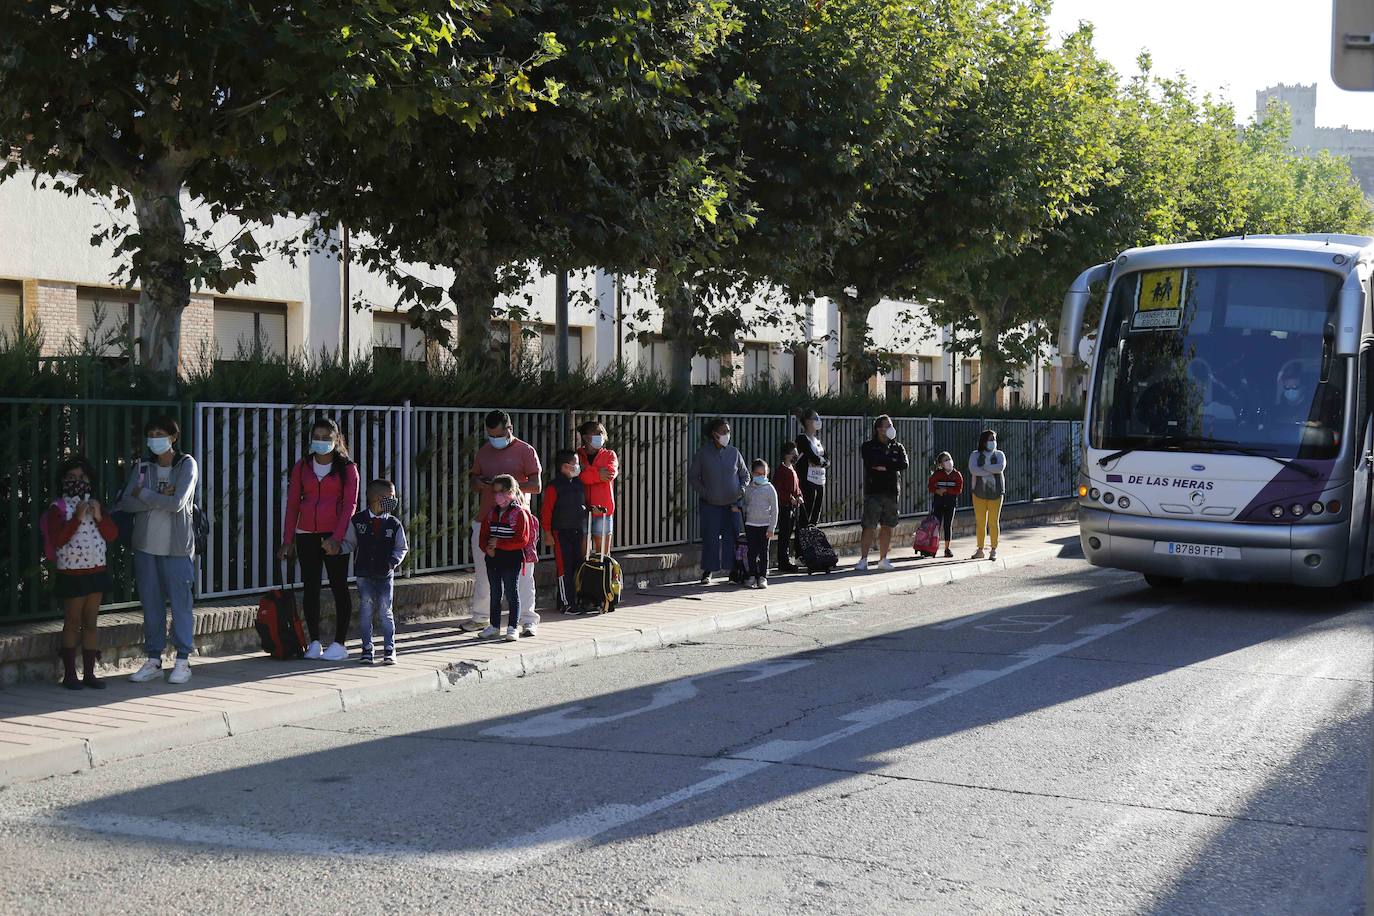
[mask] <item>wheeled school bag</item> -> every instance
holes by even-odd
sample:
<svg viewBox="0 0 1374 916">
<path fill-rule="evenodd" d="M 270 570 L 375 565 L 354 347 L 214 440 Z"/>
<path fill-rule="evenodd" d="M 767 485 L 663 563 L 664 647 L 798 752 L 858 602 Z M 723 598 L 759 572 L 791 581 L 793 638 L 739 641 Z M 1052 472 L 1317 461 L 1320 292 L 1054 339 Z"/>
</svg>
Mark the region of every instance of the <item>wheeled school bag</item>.
<svg viewBox="0 0 1374 916">
<path fill-rule="evenodd" d="M 619 563 L 609 555 L 603 554 L 587 555 L 575 575 L 575 600 L 581 613 L 591 615 L 614 612 L 623 589 L 622 571 Z"/>
<path fill-rule="evenodd" d="M 941 540 L 941 519 L 933 513 L 921 522 L 914 536 L 913 549 L 918 556 L 930 558 L 937 555 Z"/>
<path fill-rule="evenodd" d="M 747 538 L 741 534 L 736 536 L 736 543 L 730 575 L 730 582 L 742 585 L 748 577 L 748 549 Z"/>
<path fill-rule="evenodd" d="M 799 549 L 799 559 L 809 575 L 818 572 L 829 573 L 838 563 L 838 557 L 823 531 L 815 526 L 806 526 L 798 530 L 796 535 Z"/>
<path fill-rule="evenodd" d="M 307 644 L 304 630 L 293 592 L 282 585 L 262 597 L 259 602 L 255 627 L 259 635 L 263 650 L 273 658 L 285 660 L 302 658 Z"/>
</svg>

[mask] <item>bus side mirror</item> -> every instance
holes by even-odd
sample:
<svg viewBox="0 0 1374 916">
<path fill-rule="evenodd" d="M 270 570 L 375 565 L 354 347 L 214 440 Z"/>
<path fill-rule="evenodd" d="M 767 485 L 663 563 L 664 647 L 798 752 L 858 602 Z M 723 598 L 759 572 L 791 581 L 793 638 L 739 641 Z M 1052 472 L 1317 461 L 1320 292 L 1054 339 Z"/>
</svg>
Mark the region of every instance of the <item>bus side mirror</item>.
<svg viewBox="0 0 1374 916">
<path fill-rule="evenodd" d="M 1349 272 L 1338 295 L 1333 352 L 1335 356 L 1356 356 L 1359 352 L 1362 333 L 1368 306 L 1362 282 L 1369 269 L 1362 264 Z"/>
<path fill-rule="evenodd" d="M 1106 279 L 1113 264 L 1109 262 L 1097 265 L 1082 272 L 1075 280 L 1066 294 L 1061 313 L 1061 321 L 1059 335 L 1059 353 L 1067 366 L 1075 356 L 1079 354 L 1079 343 L 1082 336 L 1082 324 L 1092 292 L 1092 287 Z"/>
</svg>

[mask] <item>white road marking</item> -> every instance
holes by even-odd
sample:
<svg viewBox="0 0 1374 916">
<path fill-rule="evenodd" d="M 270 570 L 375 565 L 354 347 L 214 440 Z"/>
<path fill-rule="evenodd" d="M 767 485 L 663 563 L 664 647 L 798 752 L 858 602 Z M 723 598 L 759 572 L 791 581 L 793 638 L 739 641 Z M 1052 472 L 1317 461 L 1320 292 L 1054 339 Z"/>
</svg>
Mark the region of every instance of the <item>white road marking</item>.
<svg viewBox="0 0 1374 916">
<path fill-rule="evenodd" d="M 417 847 L 336 839 L 306 834 L 279 833 L 222 825 L 211 826 L 131 815 L 82 812 L 66 816 L 26 818 L 30 822 L 133 837 L 307 855 L 397 859 L 423 866 L 489 874 L 525 867 L 585 843 L 601 835 L 713 791 L 751 775 L 935 705 L 1125 629 L 1170 609 L 1167 605 L 1126 613 L 1116 622 L 1092 627 L 1092 632 L 1064 645 L 1045 645 L 1001 669 L 966 671 L 928 686 L 934 695 L 918 701 L 890 700 L 847 713 L 838 720 L 852 724 L 809 740 L 773 740 L 702 765 L 717 774 L 641 804 L 609 804 L 479 849 L 443 852 Z"/>
<path fill-rule="evenodd" d="M 975 629 L 991 632 L 1018 634 L 1033 634 L 1043 632 L 1072 618 L 1072 615 L 1050 615 L 1011 615 L 1002 617 L 995 623 L 977 625 Z"/>
<path fill-rule="evenodd" d="M 512 723 L 494 726 L 483 731 L 481 735 L 522 739 L 544 738 L 562 735 L 638 716 L 695 698 L 700 692 L 695 682 L 699 680 L 751 672 L 753 676 L 741 679 L 739 683 L 753 683 L 788 673 L 813 664 L 812 660 L 780 660 L 756 663 L 712 672 L 671 682 L 655 688 L 649 702 L 642 706 L 611 715 L 570 718 L 587 707 L 576 705 L 538 715 Z"/>
</svg>

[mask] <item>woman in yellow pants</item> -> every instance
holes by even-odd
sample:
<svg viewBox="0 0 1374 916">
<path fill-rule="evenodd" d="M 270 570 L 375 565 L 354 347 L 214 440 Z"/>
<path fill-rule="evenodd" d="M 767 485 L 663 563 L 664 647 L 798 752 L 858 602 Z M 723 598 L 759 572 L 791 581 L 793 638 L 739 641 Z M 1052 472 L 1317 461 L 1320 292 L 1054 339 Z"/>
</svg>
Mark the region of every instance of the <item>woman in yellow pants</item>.
<svg viewBox="0 0 1374 916">
<path fill-rule="evenodd" d="M 1000 514 L 1006 490 L 1005 476 L 1006 468 L 1006 455 L 998 450 L 996 433 L 992 430 L 984 430 L 980 435 L 978 447 L 970 456 L 969 467 L 972 479 L 972 495 L 976 530 L 977 550 L 971 559 L 980 560 L 985 558 L 996 559 L 1000 528 Z M 990 543 L 991 553 L 986 555 L 984 550 L 985 542 Z"/>
</svg>

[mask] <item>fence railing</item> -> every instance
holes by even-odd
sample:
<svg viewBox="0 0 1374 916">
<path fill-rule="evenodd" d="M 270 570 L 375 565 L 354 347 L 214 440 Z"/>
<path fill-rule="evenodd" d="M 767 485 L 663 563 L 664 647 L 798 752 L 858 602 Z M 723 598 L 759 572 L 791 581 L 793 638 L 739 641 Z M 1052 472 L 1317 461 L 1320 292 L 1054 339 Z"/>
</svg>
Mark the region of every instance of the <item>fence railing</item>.
<svg viewBox="0 0 1374 916">
<path fill-rule="evenodd" d="M 199 500 L 212 521 L 208 548 L 199 565 L 197 592 L 202 598 L 249 594 L 297 579 L 294 564 L 283 570 L 274 557 L 282 536 L 289 469 L 306 451 L 311 421 L 323 413 L 339 422 L 363 482 L 382 476 L 396 482 L 411 545 L 406 575 L 463 569 L 472 565 L 471 526 L 478 502 L 467 477 L 476 451 L 485 440 L 484 409 L 399 406 L 79 401 L 48 402 L 0 400 L 0 622 L 59 616 L 41 560 L 37 517 L 56 491 L 58 464 L 67 453 L 80 452 L 97 464 L 101 492 L 112 503 L 142 445 L 142 424 L 153 415 L 171 413 L 183 422 L 183 447 L 197 458 L 201 472 Z M 527 410 L 510 412 L 517 436 L 535 447 L 548 475 L 555 450 L 577 445 L 576 427 L 593 416 L 607 426 L 608 444 L 620 457 L 614 544 L 619 551 L 687 544 L 699 536 L 697 511 L 685 477 L 709 416 L 696 414 Z M 1000 446 L 1008 457 L 1008 503 L 1071 495 L 1076 481 L 1078 421 L 996 421 Z M 915 516 L 928 508 L 925 479 L 938 451 L 949 451 L 962 469 L 987 423 L 979 420 L 901 417 L 893 420 L 912 464 L 902 476 L 901 514 Z M 864 478 L 858 448 L 871 434 L 872 417 L 826 417 L 820 435 L 831 461 L 822 524 L 852 523 L 861 515 Z M 796 421 L 784 415 L 725 415 L 746 461 L 760 456 L 773 465 L 797 431 Z M 117 586 L 106 606 L 120 606 L 134 599 L 127 546 L 118 543 L 110 555 Z"/>
</svg>

